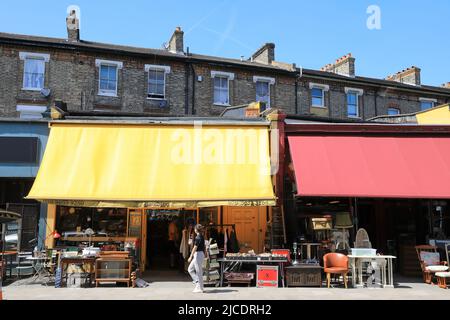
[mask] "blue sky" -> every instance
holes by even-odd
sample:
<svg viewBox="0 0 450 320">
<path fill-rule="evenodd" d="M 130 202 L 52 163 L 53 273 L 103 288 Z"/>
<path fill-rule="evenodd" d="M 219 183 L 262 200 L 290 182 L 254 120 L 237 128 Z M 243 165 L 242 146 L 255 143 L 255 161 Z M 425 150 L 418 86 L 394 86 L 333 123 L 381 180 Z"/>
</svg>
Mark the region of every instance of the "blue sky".
<svg viewBox="0 0 450 320">
<path fill-rule="evenodd" d="M 54 37 L 66 37 L 65 20 L 68 5 L 78 5 L 81 9 L 81 37 L 86 40 L 143 47 L 160 48 L 168 39 L 176 26 L 181 26 L 185 33 L 185 45 L 190 47 L 190 52 L 235 58 L 248 57 L 265 42 L 274 42 L 276 46 L 276 59 L 285 62 L 294 62 L 299 66 L 317 69 L 341 56 L 350 52 L 356 57 L 356 75 L 380 78 L 414 65 L 422 68 L 422 84 L 438 85 L 450 81 L 450 25 L 448 21 L 450 14 L 450 0 L 419 1 L 415 0 L 311 0 L 307 1 L 219 0 L 178 1 L 130 0 L 126 1 L 80 0 L 39 0 L 4 1 L 0 13 L 0 32 L 39 35 Z M 369 30 L 365 24 L 369 16 L 366 12 L 369 5 L 378 5 L 381 10 L 381 30 Z"/>
</svg>

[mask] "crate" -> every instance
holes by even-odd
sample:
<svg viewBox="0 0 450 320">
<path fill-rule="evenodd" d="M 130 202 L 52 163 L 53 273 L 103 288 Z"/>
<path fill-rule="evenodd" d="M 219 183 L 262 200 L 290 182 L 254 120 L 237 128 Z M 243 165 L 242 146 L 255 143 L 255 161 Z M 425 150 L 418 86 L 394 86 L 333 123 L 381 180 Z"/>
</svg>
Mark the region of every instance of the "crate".
<svg viewBox="0 0 450 320">
<path fill-rule="evenodd" d="M 258 288 L 271 287 L 278 288 L 279 284 L 279 277 L 278 266 L 268 266 L 258 265 L 257 268 L 257 278 L 256 285 Z"/>
<path fill-rule="evenodd" d="M 315 286 L 322 287 L 322 275 L 321 268 L 313 266 L 311 267 L 306 267 L 296 268 L 290 267 L 286 268 L 286 283 L 288 287 L 317 287 Z"/>
</svg>

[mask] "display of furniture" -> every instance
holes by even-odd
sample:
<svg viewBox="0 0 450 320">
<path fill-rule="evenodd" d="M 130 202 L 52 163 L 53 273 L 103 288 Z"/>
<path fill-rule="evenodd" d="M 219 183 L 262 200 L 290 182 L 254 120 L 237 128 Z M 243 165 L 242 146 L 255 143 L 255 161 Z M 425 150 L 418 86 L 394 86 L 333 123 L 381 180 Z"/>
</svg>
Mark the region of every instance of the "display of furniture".
<svg viewBox="0 0 450 320">
<path fill-rule="evenodd" d="M 233 259 L 221 258 L 223 259 L 218 259 L 218 263 L 219 262 L 221 266 L 220 279 L 220 285 L 222 288 L 223 284 L 224 276 L 227 264 L 228 265 L 229 265 L 233 264 L 237 266 L 247 263 L 248 264 L 264 265 L 265 264 L 277 264 L 279 267 L 280 272 L 281 276 L 282 287 L 286 286 L 285 285 L 284 270 L 284 265 L 287 261 L 286 259 L 278 260 L 273 260 L 275 259 L 269 260 L 246 259 Z"/>
<path fill-rule="evenodd" d="M 322 268 L 320 265 L 310 264 L 296 264 L 298 265 L 290 266 L 285 268 L 286 276 L 286 283 L 287 287 L 316 287 L 314 286 L 322 287 Z"/>
<path fill-rule="evenodd" d="M 205 257 L 204 264 L 204 273 L 203 277 L 204 285 L 219 286 L 220 275 L 219 273 L 220 265 L 217 259 L 220 252 L 217 243 L 211 243 L 211 239 L 207 245 L 207 249 L 210 253 Z"/>
<path fill-rule="evenodd" d="M 435 275 L 437 279 L 438 283 L 438 285 L 440 288 L 447 289 L 447 279 L 450 279 L 450 272 L 436 272 Z"/>
<path fill-rule="evenodd" d="M 349 259 L 346 255 L 338 253 L 329 253 L 324 256 L 324 271 L 327 276 L 327 287 L 330 288 L 331 278 L 331 274 L 335 274 L 342 275 L 343 277 L 345 288 L 347 288 L 347 276 L 349 271 L 348 267 Z"/>
<path fill-rule="evenodd" d="M 426 245 L 420 245 L 415 247 L 420 264 L 422 270 L 424 282 L 431 285 L 434 274 L 438 272 L 447 272 L 448 270 L 447 261 L 440 261 L 440 255 L 438 251 L 436 246 Z"/>
<path fill-rule="evenodd" d="M 63 278 L 67 281 L 68 273 L 67 273 L 69 265 L 74 265 L 79 266 L 83 273 L 89 274 L 89 285 L 91 284 L 93 279 L 93 275 L 95 275 L 95 258 L 91 258 L 79 256 L 73 257 L 63 257 L 60 259 L 61 275 L 60 277 L 62 283 Z"/>
<path fill-rule="evenodd" d="M 96 260 L 95 269 L 95 275 L 96 287 L 99 283 L 106 282 L 125 282 L 129 288 L 130 284 L 132 260 L 128 257 L 128 252 L 113 254 L 115 253 L 109 253 Z"/>
<path fill-rule="evenodd" d="M 377 268 L 379 266 L 381 273 L 381 278 L 380 285 L 384 288 L 394 288 L 393 275 L 393 259 L 397 259 L 395 256 L 387 255 L 375 255 L 377 256 L 369 255 L 349 255 L 348 258 L 349 259 L 352 272 L 352 283 L 353 287 L 360 287 L 364 286 L 363 275 L 363 262 L 372 261 L 374 266 L 376 261 Z"/>
</svg>

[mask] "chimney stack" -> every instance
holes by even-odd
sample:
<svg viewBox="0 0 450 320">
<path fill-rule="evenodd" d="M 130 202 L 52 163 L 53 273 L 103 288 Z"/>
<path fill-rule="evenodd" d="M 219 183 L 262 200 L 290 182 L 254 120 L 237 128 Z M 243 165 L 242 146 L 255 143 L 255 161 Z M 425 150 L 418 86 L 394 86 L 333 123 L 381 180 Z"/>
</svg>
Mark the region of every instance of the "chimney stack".
<svg viewBox="0 0 450 320">
<path fill-rule="evenodd" d="M 184 54 L 184 33 L 181 29 L 181 27 L 177 27 L 174 32 L 170 40 L 169 41 L 169 45 L 168 49 L 170 52 L 180 54 Z"/>
<path fill-rule="evenodd" d="M 321 67 L 321 71 L 329 72 L 333 73 L 350 77 L 355 77 L 355 58 L 351 56 L 353 55 L 350 53 L 338 59 L 333 63 L 332 64 L 328 64 L 322 68 Z"/>
<path fill-rule="evenodd" d="M 442 87 L 448 89 L 450 89 L 450 82 L 449 82 L 442 84 Z"/>
<path fill-rule="evenodd" d="M 419 86 L 421 85 L 421 69 L 414 66 L 410 68 L 405 69 L 407 70 L 403 70 L 387 77 L 386 80 L 395 81 L 407 84 Z"/>
<path fill-rule="evenodd" d="M 66 21 L 68 36 L 68 40 L 74 42 L 78 42 L 80 39 L 80 37 L 79 18 L 78 18 L 75 10 L 71 10 L 71 11 L 67 18 L 66 17 Z"/>
<path fill-rule="evenodd" d="M 264 64 L 271 65 L 272 63 L 275 59 L 275 44 L 273 43 L 266 43 L 251 56 L 251 61 L 252 61 Z"/>
</svg>

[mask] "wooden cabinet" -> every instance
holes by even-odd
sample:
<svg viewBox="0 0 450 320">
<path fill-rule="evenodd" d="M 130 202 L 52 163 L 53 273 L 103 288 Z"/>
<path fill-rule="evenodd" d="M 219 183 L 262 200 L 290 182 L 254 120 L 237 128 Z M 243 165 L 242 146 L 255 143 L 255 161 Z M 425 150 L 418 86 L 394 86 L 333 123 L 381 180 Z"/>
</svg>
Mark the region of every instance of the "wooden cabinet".
<svg viewBox="0 0 450 320">
<path fill-rule="evenodd" d="M 96 286 L 102 282 L 123 282 L 127 283 L 128 288 L 130 284 L 131 270 L 131 265 L 132 267 L 131 259 L 127 258 L 113 257 L 105 257 L 103 258 L 98 258 L 96 261 L 95 276 Z"/>
</svg>

